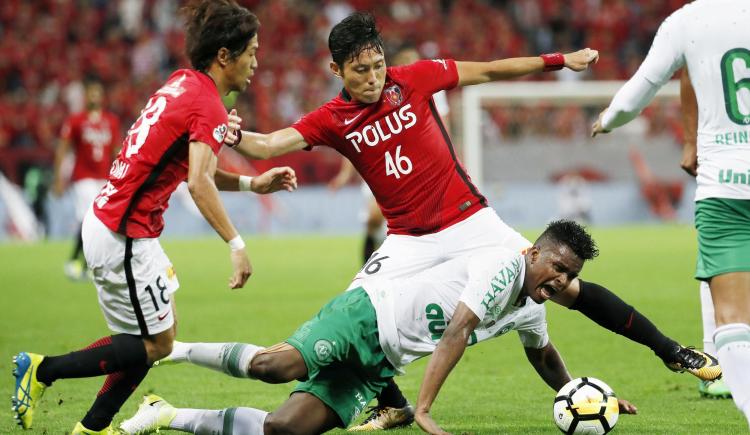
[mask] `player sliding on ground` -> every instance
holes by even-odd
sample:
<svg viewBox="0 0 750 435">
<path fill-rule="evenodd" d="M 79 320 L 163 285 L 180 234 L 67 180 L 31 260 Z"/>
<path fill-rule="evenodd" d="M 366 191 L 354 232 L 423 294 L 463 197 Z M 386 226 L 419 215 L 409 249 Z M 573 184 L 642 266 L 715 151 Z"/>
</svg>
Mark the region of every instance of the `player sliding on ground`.
<svg viewBox="0 0 750 435">
<path fill-rule="evenodd" d="M 179 409 L 155 395 L 147 396 L 134 417 L 122 423 L 121 429 L 128 434 L 142 434 L 168 428 L 199 434 L 227 435 L 236 434 L 319 433 L 338 427 L 347 427 L 378 392 L 387 385 L 389 379 L 414 360 L 434 353 L 427 366 L 417 401 L 415 418 L 421 429 L 434 434 L 445 433 L 430 415 L 430 409 L 442 385 L 468 346 L 516 330 L 529 361 L 543 380 L 556 391 L 572 378 L 548 336 L 543 302 L 566 288 L 579 274 L 585 261 L 593 259 L 598 253 L 595 243 L 582 227 L 571 221 L 558 221 L 551 224 L 524 254 L 500 248 L 460 256 L 409 278 L 363 280 L 361 286 L 335 297 L 312 319 L 304 324 L 285 342 L 266 348 L 250 344 L 228 343 L 182 343 L 173 354 L 173 362 L 187 361 L 237 377 L 257 379 L 269 383 L 281 383 L 301 379 L 291 395 L 276 411 L 270 413 L 254 408 L 231 408 L 220 410 Z M 637 408 L 625 400 L 620 400 L 620 412 L 634 414 Z"/>
<path fill-rule="evenodd" d="M 32 427 L 35 410 L 46 388 L 61 379 L 107 376 L 105 383 L 88 412 L 73 430 L 73 434 L 109 434 L 117 432 L 109 426 L 115 414 L 149 372 L 152 363 L 170 354 L 176 331 L 173 293 L 180 287 L 176 275 L 158 240 L 164 226 L 163 215 L 171 195 L 181 182 L 186 181 L 194 202 L 206 220 L 229 245 L 228 254 L 233 270 L 229 283 L 230 288 L 243 288 L 252 271 L 243 242 L 222 205 L 218 190 L 252 190 L 260 194 L 296 188 L 296 177 L 291 168 L 274 168 L 253 179 L 215 169 L 227 128 L 227 114 L 220 97 L 233 90 L 243 91 L 258 64 L 256 60 L 258 20 L 251 12 L 230 2 L 199 0 L 188 5 L 187 54 L 194 68 L 175 71 L 165 85 L 154 93 L 139 118 L 131 128 L 117 159 L 113 164 L 106 184 L 89 208 L 83 223 L 83 249 L 97 289 L 100 306 L 109 327 L 116 334 L 101 338 L 84 349 L 62 355 L 48 356 L 22 352 L 14 357 L 16 383 L 12 403 L 14 416 L 23 428 Z"/>
<path fill-rule="evenodd" d="M 329 146 L 348 158 L 371 189 L 387 220 L 389 233 L 385 241 L 355 277 L 349 288 L 355 288 L 367 277 L 397 278 L 410 276 L 461 255 L 501 247 L 518 252 L 532 244 L 502 221 L 474 185 L 456 156 L 449 136 L 439 118 L 432 96 L 437 91 L 507 79 L 564 68 L 582 72 L 599 57 L 596 50 L 586 49 L 566 54 L 555 53 L 541 56 L 505 59 L 488 62 L 466 62 L 447 59 L 424 60 L 405 66 L 387 67 L 383 53 L 383 43 L 373 16 L 356 12 L 335 25 L 329 36 L 332 73 L 343 80 L 343 88 L 338 96 L 289 127 L 267 134 L 240 131 L 236 149 L 250 158 L 267 158 L 315 146 Z M 663 334 L 643 315 L 604 287 L 594 283 L 573 279 L 568 287 L 554 296 L 554 301 L 584 314 L 602 326 L 648 347 L 672 369 L 689 371 L 702 379 L 716 379 L 721 373 L 714 358 L 679 345 Z M 355 430 L 376 430 L 408 424 L 413 420 L 413 410 L 394 382 L 378 396 L 379 405 L 368 420 Z M 230 113 L 230 131 L 226 140 L 234 144 L 241 119 Z"/>
</svg>

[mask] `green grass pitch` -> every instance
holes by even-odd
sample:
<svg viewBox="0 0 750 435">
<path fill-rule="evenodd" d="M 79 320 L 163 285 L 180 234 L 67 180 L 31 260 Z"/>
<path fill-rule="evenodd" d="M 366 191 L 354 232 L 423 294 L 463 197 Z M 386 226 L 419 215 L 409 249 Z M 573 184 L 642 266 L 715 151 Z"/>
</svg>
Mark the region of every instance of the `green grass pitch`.
<svg viewBox="0 0 750 435">
<path fill-rule="evenodd" d="M 332 297 L 343 290 L 358 268 L 359 238 L 296 237 L 292 238 L 248 238 L 248 245 L 255 272 L 245 289 L 232 291 L 226 287 L 230 272 L 228 248 L 217 239 L 163 241 L 163 245 L 175 266 L 182 287 L 176 296 L 178 311 L 178 338 L 185 341 L 236 341 L 270 345 L 284 339 Z M 619 396 L 639 406 L 638 416 L 621 416 L 615 434 L 724 434 L 747 433 L 746 423 L 730 400 L 716 401 L 698 398 L 696 379 L 687 374 L 672 374 L 648 349 L 598 327 L 579 314 L 548 303 L 549 332 L 573 376 L 594 376 L 607 382 Z M 30 245 L 0 244 L 0 272 L 2 311 L 0 334 L 0 371 L 6 380 L 0 383 L 0 396 L 9 399 L 12 393 L 11 356 L 20 350 L 56 354 L 80 348 L 109 333 L 98 308 L 95 290 L 90 283 L 70 283 L 62 276 L 62 265 L 71 248 L 67 242 Z M 697 282 L 692 279 L 695 257 L 695 235 L 689 226 L 651 226 L 593 230 L 602 254 L 583 269 L 582 278 L 603 283 L 653 320 L 666 334 L 687 345 L 701 346 L 701 328 Z M 551 416 L 553 393 L 538 377 L 526 360 L 515 333 L 470 348 L 443 388 L 433 408 L 433 415 L 444 428 L 455 433 L 558 433 Z M 234 379 L 197 367 L 179 366 L 154 369 L 126 404 L 116 422 L 133 414 L 143 393 L 157 392 L 177 406 L 208 408 L 248 406 L 272 410 L 284 400 L 293 385 L 266 385 L 256 381 Z M 104 379 L 60 380 L 46 394 L 36 414 L 34 429 L 26 433 L 53 434 L 69 432 L 87 409 Z M 413 364 L 398 381 L 409 399 L 415 401 L 426 359 Z M 0 423 L 0 433 L 22 433 L 11 417 L 9 400 Z M 418 433 L 414 426 L 396 433 Z"/>
</svg>

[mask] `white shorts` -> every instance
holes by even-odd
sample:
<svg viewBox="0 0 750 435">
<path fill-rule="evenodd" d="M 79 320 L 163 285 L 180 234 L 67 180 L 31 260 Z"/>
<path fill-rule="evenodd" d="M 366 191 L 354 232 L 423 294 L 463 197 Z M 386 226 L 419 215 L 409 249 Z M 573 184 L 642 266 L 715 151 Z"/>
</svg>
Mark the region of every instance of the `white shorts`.
<svg viewBox="0 0 750 435">
<path fill-rule="evenodd" d="M 74 182 L 71 187 L 74 196 L 75 214 L 78 222 L 82 222 L 93 201 L 106 183 L 107 180 L 86 178 Z"/>
<path fill-rule="evenodd" d="M 361 286 L 362 281 L 368 278 L 395 278 L 412 276 L 434 266 L 462 255 L 484 249 L 502 247 L 519 252 L 533 244 L 519 233 L 503 222 L 492 208 L 486 207 L 466 219 L 439 232 L 420 236 L 396 235 L 388 235 L 382 245 L 370 258 L 362 269 L 357 273 L 348 289 L 352 289 Z"/>
<path fill-rule="evenodd" d="M 99 304 L 110 329 L 115 332 L 144 336 L 154 335 L 170 328 L 174 323 L 174 315 L 171 302 L 171 295 L 178 289 L 179 284 L 171 263 L 156 238 L 129 238 L 109 230 L 93 213 L 93 208 L 89 207 L 82 226 L 83 249 L 88 266 L 93 272 L 93 278 L 98 294 Z"/>
</svg>

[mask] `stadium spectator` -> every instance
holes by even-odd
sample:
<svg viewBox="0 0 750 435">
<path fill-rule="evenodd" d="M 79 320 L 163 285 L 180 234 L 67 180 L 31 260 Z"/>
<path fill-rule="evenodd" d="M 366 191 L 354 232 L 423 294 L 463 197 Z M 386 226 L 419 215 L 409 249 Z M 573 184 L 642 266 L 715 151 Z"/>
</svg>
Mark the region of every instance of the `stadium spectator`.
<svg viewBox="0 0 750 435">
<path fill-rule="evenodd" d="M 45 356 L 21 351 L 14 359 L 16 383 L 12 404 L 13 414 L 23 428 L 31 428 L 35 409 L 45 390 L 59 379 L 108 376 L 89 411 L 73 430 L 73 434 L 109 434 L 118 432 L 110 426 L 114 416 L 147 374 L 152 363 L 170 354 L 176 331 L 173 293 L 180 287 L 175 272 L 158 239 L 164 227 L 163 214 L 177 185 L 186 180 L 195 204 L 205 219 L 229 245 L 233 272 L 229 280 L 229 288 L 243 288 L 252 271 L 244 243 L 224 210 L 218 190 L 248 190 L 265 193 L 296 188 L 294 172 L 289 168 L 278 168 L 253 178 L 216 170 L 217 158 L 227 131 L 227 113 L 220 97 L 232 91 L 244 91 L 257 65 L 258 20 L 252 13 L 230 1 L 196 0 L 186 6 L 188 40 L 186 45 L 193 69 L 179 69 L 150 98 L 141 116 L 131 128 L 106 183 L 85 216 L 82 229 L 83 249 L 97 289 L 100 307 L 109 327 L 116 334 L 99 339 L 85 349 L 58 356 Z"/>
<path fill-rule="evenodd" d="M 81 223 L 88 209 L 92 204 L 94 199 L 104 185 L 114 158 L 119 151 L 121 141 L 119 120 L 115 115 L 104 108 L 104 88 L 99 80 L 91 79 L 85 83 L 85 110 L 68 117 L 63 125 L 58 146 L 55 152 L 53 193 L 59 197 L 66 191 L 69 185 L 73 193 L 77 229 L 72 255 L 64 267 L 64 272 L 67 277 L 73 280 L 85 279 L 87 272 L 83 255 L 83 243 L 81 237 Z M 70 153 L 74 154 L 74 161 L 69 182 L 64 167 Z"/>
<path fill-rule="evenodd" d="M 750 296 L 750 183 L 747 178 L 750 161 L 748 84 L 743 73 L 750 62 L 750 28 L 744 24 L 750 19 L 750 12 L 743 0 L 696 0 L 671 14 L 660 26 L 647 57 L 633 77 L 620 89 L 592 127 L 592 135 L 608 132 L 634 119 L 678 69 L 687 66 L 698 106 L 697 128 L 688 128 L 688 136 L 697 131 L 697 151 L 694 162 L 690 148 L 682 164 L 688 171 L 697 171 L 695 223 L 698 235 L 698 255 L 695 278 L 709 283 L 716 323 L 713 338 L 726 383 L 737 406 L 750 423 Z"/>
<path fill-rule="evenodd" d="M 553 46 L 561 49 L 584 45 L 605 47 L 617 54 L 601 61 L 592 78 L 627 79 L 648 49 L 649 43 L 661 20 L 684 0 L 654 1 L 524 0 L 441 0 L 382 1 L 370 0 L 330 0 L 323 3 L 313 0 L 266 1 L 246 0 L 240 3 L 253 8 L 264 24 L 259 36 L 265 46 L 264 70 L 253 95 L 241 97 L 252 101 L 244 117 L 253 120 L 256 130 L 269 131 L 283 127 L 296 115 L 314 110 L 311 101 L 321 101 L 336 94 L 336 81 L 329 78 L 320 60 L 327 55 L 323 50 L 328 32 L 342 14 L 355 9 L 369 10 L 380 17 L 388 52 L 410 41 L 428 58 L 439 57 L 485 59 L 496 56 L 511 57 L 530 52 L 544 52 Z M 80 78 L 92 75 L 102 78 L 112 110 L 126 127 L 135 120 L 152 90 L 160 85 L 173 70 L 189 65 L 183 53 L 184 35 L 173 14 L 178 0 L 132 0 L 83 2 L 70 0 L 5 0 L 0 3 L 0 135 L 0 168 L 17 184 L 23 179 L 22 167 L 46 161 L 47 168 L 53 164 L 53 143 L 43 131 L 58 132 L 67 114 L 83 110 Z M 306 163 L 316 162 L 301 181 L 324 183 L 337 171 L 337 161 L 317 156 L 305 156 Z M 296 70 L 306 78 L 302 84 L 290 84 L 285 76 L 288 70 Z M 476 29 L 493 29 L 494 38 L 477 38 Z M 289 156 L 268 165 L 301 161 L 301 157 Z M 544 116 L 552 121 L 537 124 L 554 124 L 555 111 L 550 108 Z M 549 75 L 534 80 L 568 79 L 573 76 Z M 157 57 L 144 59 L 144 53 L 158 53 Z"/>
</svg>

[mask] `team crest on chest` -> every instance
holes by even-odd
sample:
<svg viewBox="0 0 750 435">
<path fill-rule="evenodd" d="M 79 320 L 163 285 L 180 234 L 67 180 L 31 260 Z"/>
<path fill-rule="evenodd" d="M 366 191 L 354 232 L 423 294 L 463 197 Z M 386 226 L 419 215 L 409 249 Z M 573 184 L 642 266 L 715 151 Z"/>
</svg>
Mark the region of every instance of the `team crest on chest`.
<svg viewBox="0 0 750 435">
<path fill-rule="evenodd" d="M 385 89 L 383 93 L 386 101 L 390 103 L 391 105 L 395 106 L 399 106 L 403 100 L 403 96 L 400 87 L 395 84 Z"/>
<path fill-rule="evenodd" d="M 228 129 L 226 124 L 220 124 L 220 125 L 216 127 L 213 131 L 213 137 L 217 142 L 221 144 L 226 136 Z"/>
</svg>

